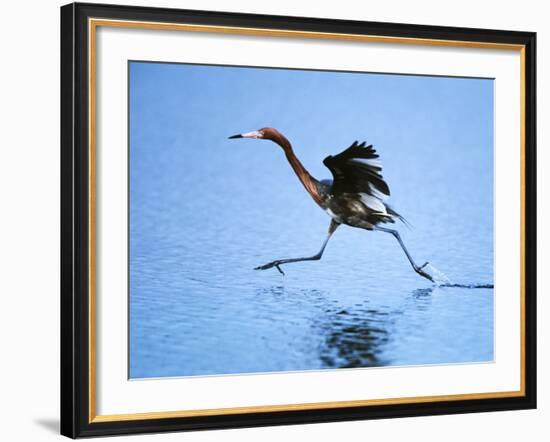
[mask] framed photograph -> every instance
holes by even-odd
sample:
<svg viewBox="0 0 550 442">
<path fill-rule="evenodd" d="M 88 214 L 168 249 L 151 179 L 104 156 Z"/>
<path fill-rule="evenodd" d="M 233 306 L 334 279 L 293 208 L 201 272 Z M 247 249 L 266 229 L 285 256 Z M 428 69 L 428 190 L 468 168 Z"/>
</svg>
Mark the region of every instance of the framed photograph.
<svg viewBox="0 0 550 442">
<path fill-rule="evenodd" d="M 72 4 L 61 7 L 61 433 L 72 437 L 320 422 L 536 408 L 536 318 L 535 33 L 91 4 Z"/>
</svg>

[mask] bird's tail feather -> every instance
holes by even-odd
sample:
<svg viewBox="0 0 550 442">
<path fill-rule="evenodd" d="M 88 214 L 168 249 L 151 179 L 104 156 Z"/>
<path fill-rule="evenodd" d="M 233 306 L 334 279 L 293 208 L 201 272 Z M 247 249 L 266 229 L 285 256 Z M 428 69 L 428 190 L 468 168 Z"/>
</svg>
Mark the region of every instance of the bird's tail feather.
<svg viewBox="0 0 550 442">
<path fill-rule="evenodd" d="M 401 221 L 404 225 L 411 229 L 412 229 L 412 225 L 401 215 L 391 208 L 390 206 L 386 205 L 386 209 L 387 213 L 395 217 Z"/>
</svg>

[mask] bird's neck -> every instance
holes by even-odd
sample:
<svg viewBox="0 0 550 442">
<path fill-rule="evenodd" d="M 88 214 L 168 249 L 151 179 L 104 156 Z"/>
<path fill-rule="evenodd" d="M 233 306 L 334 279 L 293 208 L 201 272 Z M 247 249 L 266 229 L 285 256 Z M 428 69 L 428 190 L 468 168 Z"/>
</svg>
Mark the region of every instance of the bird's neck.
<svg viewBox="0 0 550 442">
<path fill-rule="evenodd" d="M 283 136 L 281 135 L 274 141 L 282 147 L 288 161 L 301 183 L 317 204 L 321 205 L 322 203 L 321 197 L 319 193 L 318 182 L 314 177 L 312 177 L 300 161 L 295 154 L 289 141 Z"/>
</svg>

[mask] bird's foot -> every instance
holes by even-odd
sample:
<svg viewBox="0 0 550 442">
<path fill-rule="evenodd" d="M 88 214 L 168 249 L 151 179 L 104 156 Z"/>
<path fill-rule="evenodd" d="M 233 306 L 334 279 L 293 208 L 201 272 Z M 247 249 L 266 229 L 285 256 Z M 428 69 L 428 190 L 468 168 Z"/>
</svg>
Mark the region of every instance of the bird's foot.
<svg viewBox="0 0 550 442">
<path fill-rule="evenodd" d="M 259 266 L 254 268 L 254 270 L 265 270 L 274 267 L 276 267 L 279 272 L 283 275 L 285 275 L 284 271 L 282 270 L 280 266 L 282 263 L 282 261 L 280 260 L 275 260 L 277 261 L 273 261 L 264 265 Z"/>
<path fill-rule="evenodd" d="M 420 276 L 424 277 L 432 282 L 435 282 L 433 278 L 433 277 L 423 270 L 429 263 L 430 262 L 425 262 L 422 266 L 418 267 L 415 267 L 414 269 Z"/>
</svg>

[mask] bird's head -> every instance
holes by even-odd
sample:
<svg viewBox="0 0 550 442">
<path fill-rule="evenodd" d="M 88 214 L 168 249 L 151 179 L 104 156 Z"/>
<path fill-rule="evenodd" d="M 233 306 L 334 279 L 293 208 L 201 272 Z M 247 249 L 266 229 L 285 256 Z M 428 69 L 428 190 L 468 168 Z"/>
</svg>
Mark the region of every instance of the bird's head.
<svg viewBox="0 0 550 442">
<path fill-rule="evenodd" d="M 280 140 L 283 136 L 275 129 L 270 127 L 266 127 L 261 129 L 249 132 L 238 134 L 228 137 L 230 139 L 244 138 L 261 139 L 269 140 L 274 141 Z"/>
</svg>

